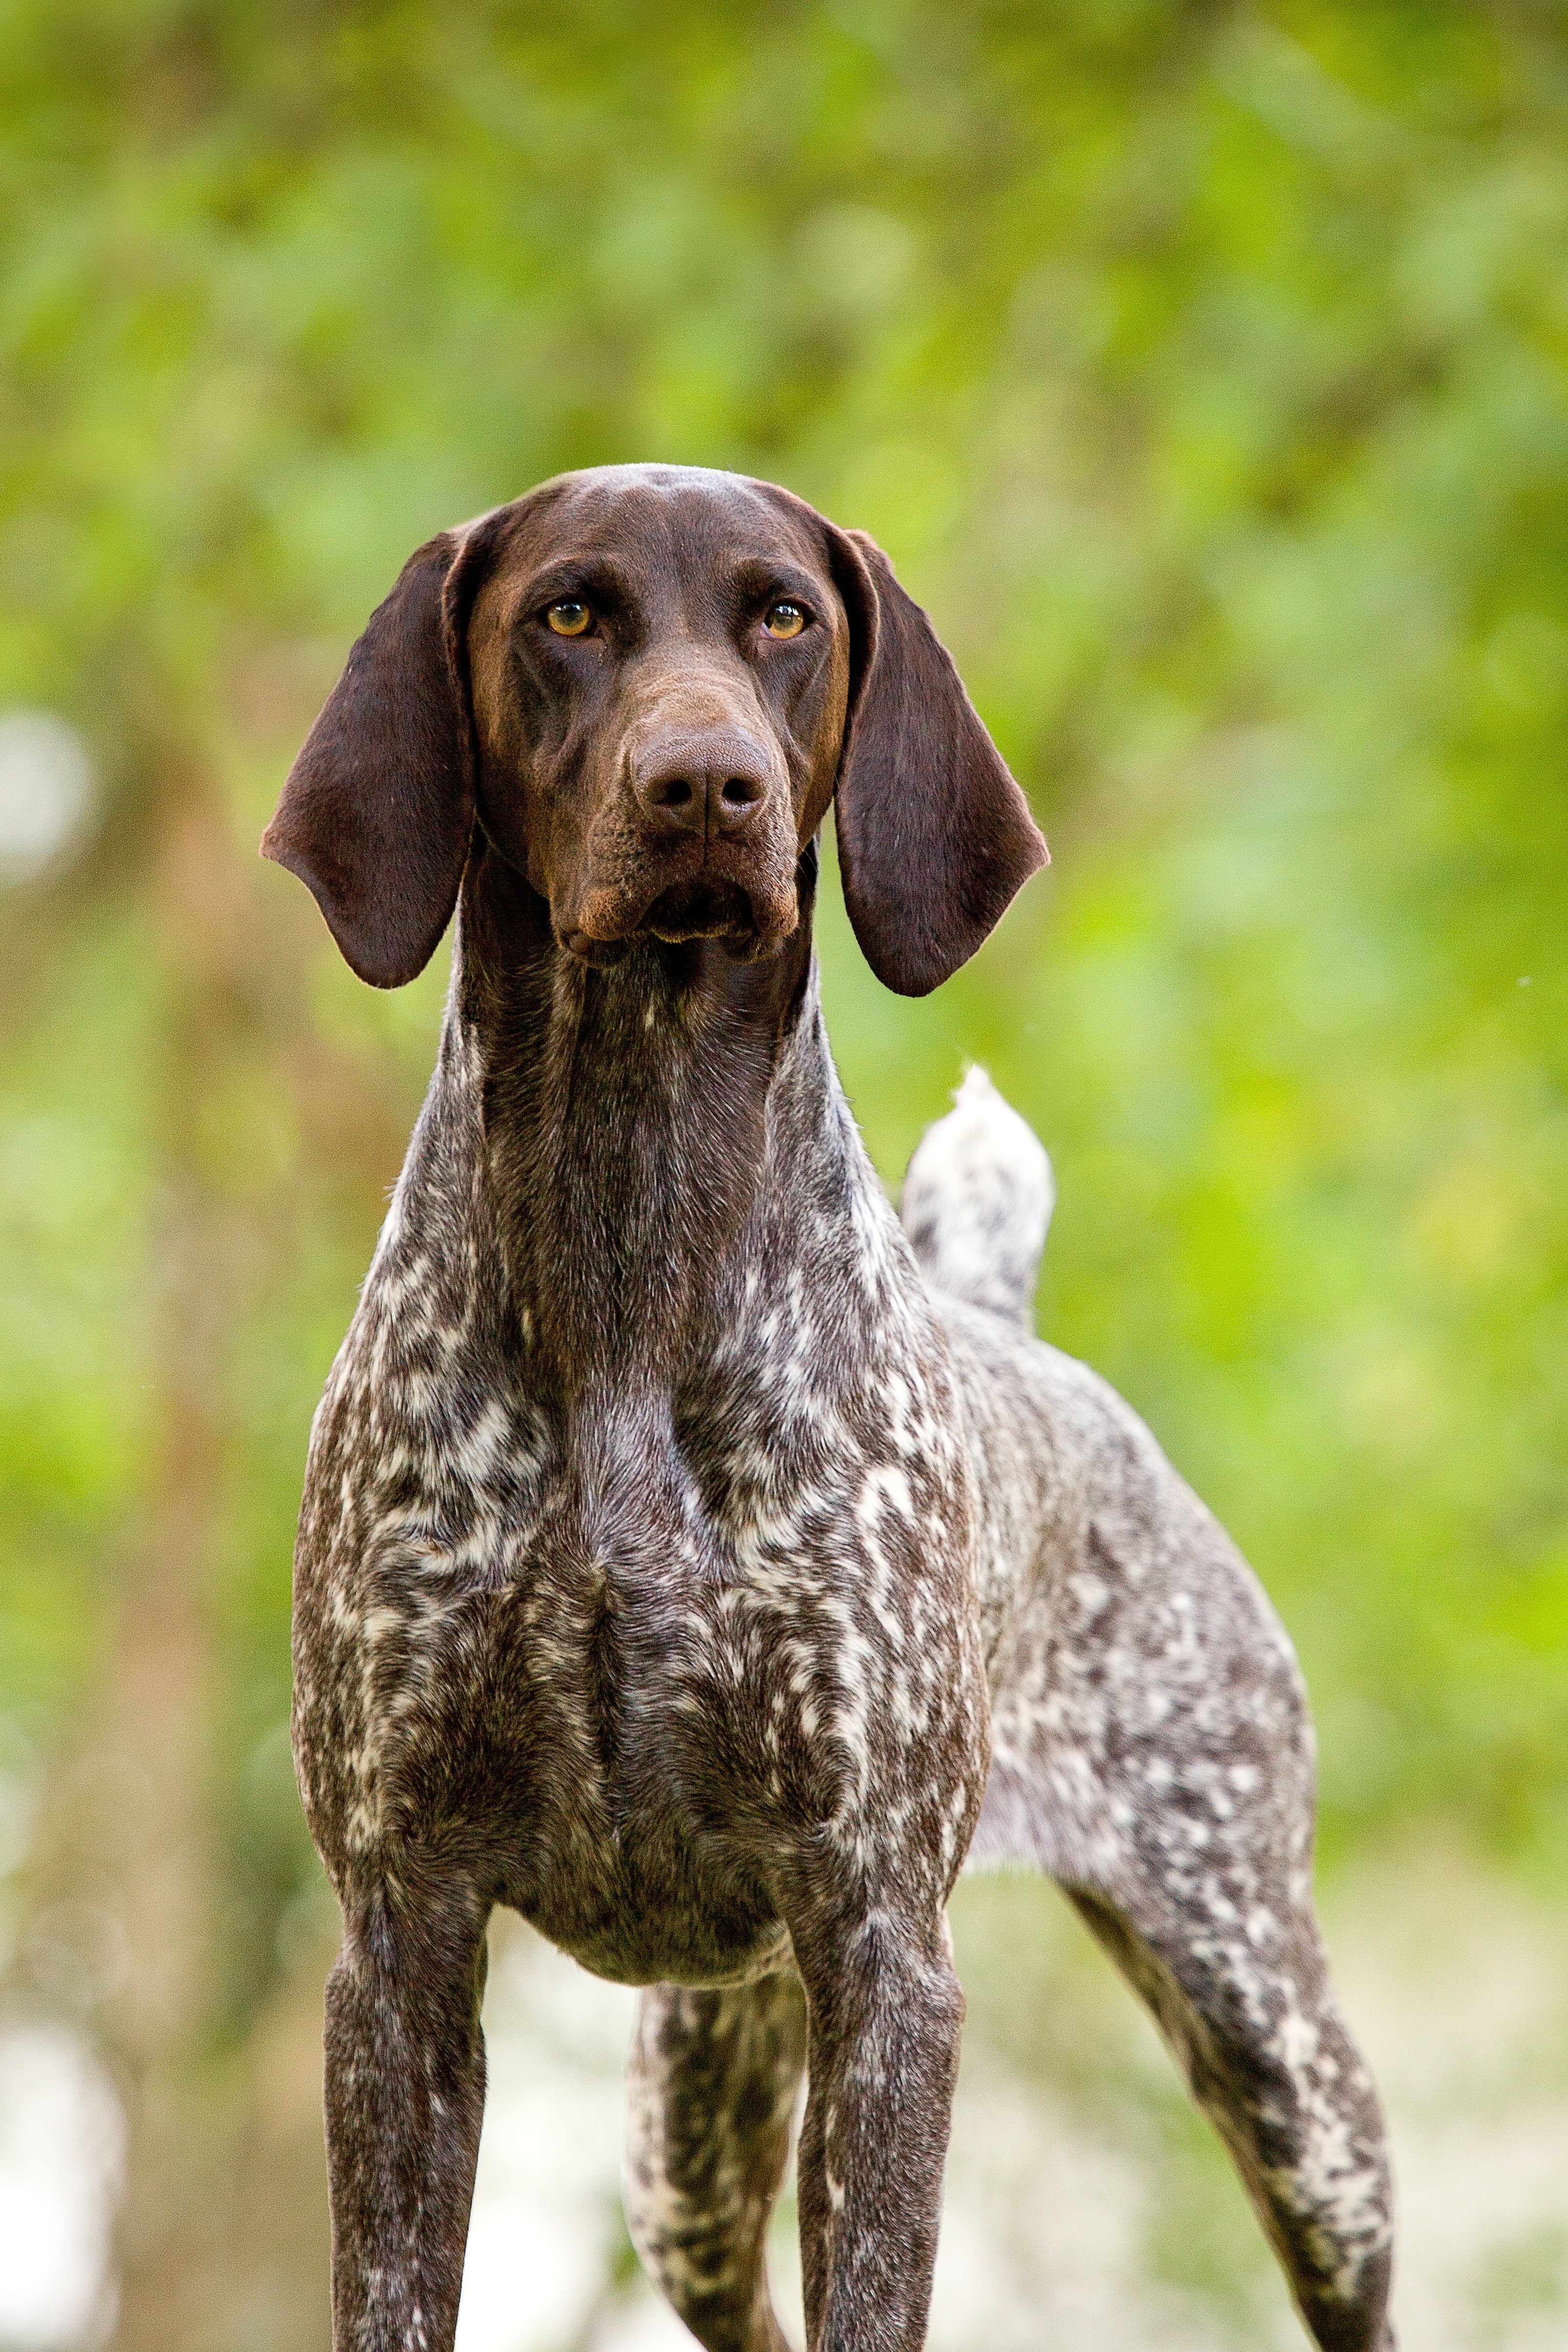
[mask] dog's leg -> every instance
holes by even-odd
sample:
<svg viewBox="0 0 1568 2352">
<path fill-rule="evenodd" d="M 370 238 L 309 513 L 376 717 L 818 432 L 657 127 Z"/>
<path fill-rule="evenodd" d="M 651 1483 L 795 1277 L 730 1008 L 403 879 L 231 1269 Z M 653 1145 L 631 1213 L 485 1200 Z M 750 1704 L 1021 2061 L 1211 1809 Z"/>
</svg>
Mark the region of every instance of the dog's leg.
<svg viewBox="0 0 1568 2352">
<path fill-rule="evenodd" d="M 455 2325 L 485 2092 L 484 2049 L 479 2020 L 486 1964 L 485 1908 L 471 1899 L 413 1911 L 406 1896 L 379 1891 L 370 1902 L 346 1908 L 346 1939 L 328 1985 L 325 2097 L 332 2224 L 333 2352 L 450 2352 Z"/>
<path fill-rule="evenodd" d="M 915 2352 L 924 2344 L 964 2007 L 943 1914 L 912 1920 L 880 1904 L 847 1930 L 789 1922 L 809 2002 L 808 2097 L 798 2158 L 804 2301 L 810 2352 Z"/>
<path fill-rule="evenodd" d="M 628 2225 L 643 2263 L 673 2307 L 709 2352 L 784 2352 L 786 2341 L 772 2311 L 766 2273 L 765 2234 L 788 2155 L 790 2127 L 806 2049 L 805 2008 L 799 1982 L 792 1975 L 777 1975 L 754 1985 L 718 1990 L 655 1986 L 640 2001 L 629 2076 L 631 2128 L 625 2182 Z"/>
<path fill-rule="evenodd" d="M 1233 1924 L 1200 1902 L 1174 1928 L 1157 1895 L 1122 1892 L 1116 1901 L 1072 1889 L 1075 1906 L 1131 1985 L 1147 2003 L 1201 2106 L 1224 2139 L 1289 2279 L 1302 2315 L 1322 2352 L 1389 2352 L 1394 2338 L 1387 2323 L 1389 2187 L 1375 2093 L 1334 2000 L 1314 1922 L 1304 1911 L 1293 1921 L 1289 1958 L 1273 1955 L 1265 1975 L 1233 1948 Z"/>
<path fill-rule="evenodd" d="M 1236 2162 L 1315 2340 L 1327 2352 L 1387 2352 L 1392 2203 L 1384 2129 L 1375 2086 L 1337 2009 L 1312 1903 L 1314 1753 L 1301 1679 L 1284 1632 L 1240 1555 L 1137 1426 L 1121 1416 L 1113 1440 L 1098 1452 L 1083 1547 L 1035 1630 L 1026 1623 L 1016 1670 L 995 1711 L 993 1774 L 975 1851 L 1031 1853 L 1058 1879 L 1150 2009 Z"/>
</svg>

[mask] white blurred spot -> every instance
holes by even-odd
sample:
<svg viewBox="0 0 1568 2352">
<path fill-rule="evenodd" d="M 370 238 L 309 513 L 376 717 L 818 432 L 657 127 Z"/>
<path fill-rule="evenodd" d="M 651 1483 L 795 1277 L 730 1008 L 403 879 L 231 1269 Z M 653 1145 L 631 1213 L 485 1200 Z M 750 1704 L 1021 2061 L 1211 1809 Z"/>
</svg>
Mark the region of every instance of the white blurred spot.
<svg viewBox="0 0 1568 2352">
<path fill-rule="evenodd" d="M 691 2339 L 638 2280 L 630 2310 L 602 2297 L 607 2264 L 622 2236 L 619 2172 L 623 2132 L 623 2079 L 635 1995 L 590 1976 L 547 1945 L 507 1923 L 499 1935 L 486 2005 L 489 2084 L 457 2333 L 458 2352 L 548 2352 L 564 2343 L 608 2346 L 632 2315 L 653 2334 L 630 2339 L 640 2352 L 675 2352 Z"/>
<path fill-rule="evenodd" d="M 78 733 L 61 719 L 43 711 L 15 710 L 0 715 L 0 884 L 22 882 L 40 871 L 83 833 L 91 814 L 97 795 L 92 761 Z"/>
<path fill-rule="evenodd" d="M 101 2342 L 111 2313 L 110 2234 L 123 2153 L 121 2112 L 102 2073 L 79 2038 L 58 2027 L 17 2023 L 0 2032 L 0 2344 L 43 2352 Z"/>
</svg>

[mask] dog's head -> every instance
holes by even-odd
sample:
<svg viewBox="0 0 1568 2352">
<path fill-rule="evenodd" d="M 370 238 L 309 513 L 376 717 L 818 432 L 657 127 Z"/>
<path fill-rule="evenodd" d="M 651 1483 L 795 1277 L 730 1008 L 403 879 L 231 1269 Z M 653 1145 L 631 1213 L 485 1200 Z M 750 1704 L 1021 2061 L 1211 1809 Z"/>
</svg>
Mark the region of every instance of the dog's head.
<svg viewBox="0 0 1568 2352">
<path fill-rule="evenodd" d="M 799 861 L 832 801 L 850 918 L 869 963 L 890 988 L 915 995 L 937 986 L 976 950 L 1047 850 L 925 614 L 901 591 L 883 553 L 862 534 L 842 532 L 785 489 L 731 475 L 649 465 L 570 474 L 418 550 L 363 633 L 292 770 L 262 849 L 307 881 L 355 972 L 381 987 L 402 984 L 424 967 L 451 916 L 476 826 L 545 901 L 561 946 L 590 962 L 612 961 L 631 940 L 716 938 L 740 958 L 769 956 L 797 927 Z"/>
</svg>

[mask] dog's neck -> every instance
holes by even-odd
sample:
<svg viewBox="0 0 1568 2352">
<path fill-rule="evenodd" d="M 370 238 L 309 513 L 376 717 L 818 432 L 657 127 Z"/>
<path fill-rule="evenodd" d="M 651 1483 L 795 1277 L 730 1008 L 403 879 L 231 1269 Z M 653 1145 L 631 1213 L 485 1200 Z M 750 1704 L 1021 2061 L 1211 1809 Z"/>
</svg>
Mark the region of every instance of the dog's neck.
<svg viewBox="0 0 1568 2352">
<path fill-rule="evenodd" d="M 801 860 L 800 927 L 778 955 L 753 964 L 736 961 L 716 941 L 634 945 L 605 970 L 588 966 L 556 942 L 544 901 L 491 851 L 478 849 L 465 885 L 454 1002 L 476 1062 L 487 1179 L 514 1307 L 536 1366 L 569 1410 L 642 1382 L 669 1388 L 713 1328 L 739 1251 L 757 1227 L 765 1183 L 779 1181 L 778 1154 L 792 1148 L 769 1104 L 793 1043 L 810 996 L 815 850 Z M 837 1089 L 817 1088 L 820 1117 Z"/>
</svg>

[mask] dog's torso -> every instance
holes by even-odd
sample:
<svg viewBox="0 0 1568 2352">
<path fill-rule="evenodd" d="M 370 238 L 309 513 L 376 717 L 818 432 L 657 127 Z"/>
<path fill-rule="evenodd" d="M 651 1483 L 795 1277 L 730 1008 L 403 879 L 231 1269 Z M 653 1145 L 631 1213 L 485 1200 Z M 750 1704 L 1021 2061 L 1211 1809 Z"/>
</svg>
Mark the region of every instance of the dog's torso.
<svg viewBox="0 0 1568 2352">
<path fill-rule="evenodd" d="M 877 1884 L 927 1871 L 939 1904 L 970 1846 L 989 1767 L 988 1676 L 1007 1671 L 1021 1607 L 1046 1572 L 1052 1481 L 1038 1394 L 992 1379 L 984 1350 L 1048 1355 L 983 1311 L 950 1331 L 866 1158 L 835 1077 L 810 985 L 768 1084 L 755 1168 L 729 1171 L 747 1203 L 701 1290 L 630 1305 L 676 1328 L 651 1349 L 607 1330 L 602 1374 L 569 1394 L 545 1358 L 506 1213 L 481 1040 L 455 997 L 433 1091 L 314 1434 L 299 1552 L 297 1725 L 307 1803 L 340 1889 L 431 1869 L 465 1871 L 594 1970 L 632 1981 L 734 1982 L 781 1964 L 777 1872 L 796 1869 L 874 1909 Z M 633 1225 L 704 1174 L 634 1163 L 672 1145 L 654 1121 L 607 1153 L 595 1198 Z M 665 1087 L 676 1111 L 685 1087 L 700 1041 L 675 1041 Z"/>
<path fill-rule="evenodd" d="M 1178 1909 L 1202 1880 L 1226 1906 L 1237 1971 L 1268 1992 L 1270 1924 L 1300 1899 L 1308 1856 L 1270 1884 L 1256 1870 L 1252 1795 L 1288 1767 L 1305 1800 L 1312 1769 L 1291 1648 L 1252 1574 L 1115 1392 L 1026 1328 L 1044 1209 L 1028 1197 L 1032 1138 L 995 1093 L 937 1125 L 910 1169 L 904 1231 L 868 1161 L 835 1075 L 810 979 L 763 1082 L 754 1160 L 709 1121 L 694 1153 L 691 1090 L 708 1047 L 700 1015 L 659 997 L 641 971 L 580 981 L 599 1005 L 593 1088 L 549 1138 L 571 1165 L 517 1160 L 476 1024 L 455 987 L 435 1080 L 313 1437 L 296 1586 L 297 1745 L 312 1828 L 348 1905 L 434 1872 L 514 1907 L 592 1970 L 627 1982 L 739 1983 L 788 1963 L 780 1872 L 830 1909 L 874 1914 L 881 1891 L 940 1906 L 967 1856 L 1027 1858 L 1071 1885 L 1161 1884 Z M 558 1176 L 580 1233 L 603 1228 L 603 1253 L 573 1314 L 596 1376 L 564 1387 L 541 1326 L 584 1272 L 528 1244 L 550 1227 Z M 689 1213 L 704 1183 L 730 1203 L 689 1250 L 648 1223 Z M 617 1097 L 612 1007 L 623 999 L 643 1074 L 636 1101 Z M 612 1297 L 619 1267 L 667 1268 L 663 1294 Z M 682 1276 L 707 1250 L 705 1280 Z"/>
</svg>

